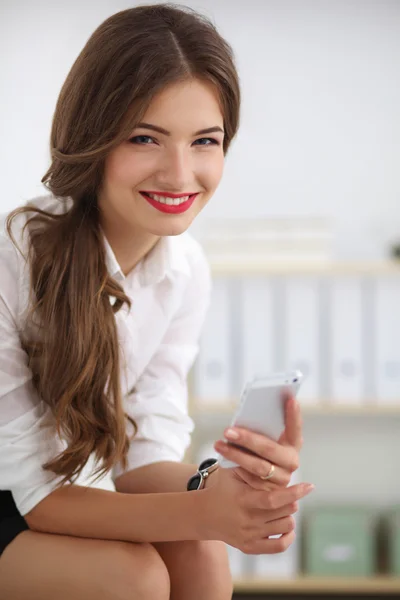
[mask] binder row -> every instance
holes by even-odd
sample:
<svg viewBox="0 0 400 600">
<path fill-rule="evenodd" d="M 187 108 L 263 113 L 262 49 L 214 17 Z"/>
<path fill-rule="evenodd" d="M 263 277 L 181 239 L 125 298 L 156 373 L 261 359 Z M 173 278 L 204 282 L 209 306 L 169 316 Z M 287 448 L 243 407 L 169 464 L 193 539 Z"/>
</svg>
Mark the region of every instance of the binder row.
<svg viewBox="0 0 400 600">
<path fill-rule="evenodd" d="M 193 395 L 198 409 L 230 404 L 239 396 L 245 382 L 252 376 L 300 368 L 305 379 L 298 397 L 303 404 L 400 404 L 400 277 L 388 274 L 336 274 L 332 275 L 310 274 L 281 275 L 269 276 L 220 276 L 215 278 L 211 304 L 200 342 L 200 351 L 193 370 Z"/>
</svg>

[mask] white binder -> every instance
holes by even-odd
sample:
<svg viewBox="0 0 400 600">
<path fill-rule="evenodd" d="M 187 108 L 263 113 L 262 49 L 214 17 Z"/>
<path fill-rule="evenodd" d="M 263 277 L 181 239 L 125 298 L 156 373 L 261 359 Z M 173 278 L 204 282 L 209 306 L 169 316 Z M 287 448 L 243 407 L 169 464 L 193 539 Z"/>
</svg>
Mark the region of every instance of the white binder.
<svg viewBox="0 0 400 600">
<path fill-rule="evenodd" d="M 274 340 L 273 336 L 274 330 L 273 321 L 274 317 L 273 310 L 273 285 L 265 278 L 243 277 L 242 284 L 241 304 L 242 350 L 242 385 L 257 375 L 267 375 L 274 372 Z"/>
<path fill-rule="evenodd" d="M 319 340 L 319 283 L 316 278 L 308 276 L 296 277 L 287 278 L 285 289 L 285 319 L 284 324 L 285 340 L 285 360 L 286 368 L 291 370 L 298 369 L 304 374 L 304 380 L 298 394 L 298 398 L 302 404 L 315 404 L 320 401 L 319 378 L 320 363 Z"/>
<path fill-rule="evenodd" d="M 200 407 L 204 406 L 223 405 L 232 401 L 231 392 L 231 352 L 230 348 L 231 328 L 231 318 L 229 288 L 229 280 L 225 278 L 216 278 L 213 283 L 211 302 L 201 336 L 199 353 L 194 368 L 194 375 L 193 379 L 194 387 L 193 391 L 196 404 Z"/>
<path fill-rule="evenodd" d="M 376 330 L 376 358 L 375 381 L 378 403 L 400 403 L 400 281 L 398 277 L 377 279 L 375 304 L 376 312 L 375 318 Z"/>
<path fill-rule="evenodd" d="M 364 391 L 363 354 L 362 340 L 363 310 L 361 281 L 355 277 L 337 277 L 332 280 L 331 291 L 331 316 L 330 320 L 331 338 L 331 389 L 331 398 L 334 403 L 345 404 L 363 404 Z"/>
</svg>

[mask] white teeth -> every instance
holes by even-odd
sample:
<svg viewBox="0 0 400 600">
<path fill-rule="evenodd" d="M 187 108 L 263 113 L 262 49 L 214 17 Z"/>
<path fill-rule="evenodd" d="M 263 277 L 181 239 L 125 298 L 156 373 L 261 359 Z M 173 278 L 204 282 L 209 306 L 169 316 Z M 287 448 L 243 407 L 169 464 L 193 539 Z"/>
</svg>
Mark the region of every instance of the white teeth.
<svg viewBox="0 0 400 600">
<path fill-rule="evenodd" d="M 189 199 L 189 196 L 185 196 L 180 198 L 173 198 L 147 193 L 148 196 L 154 200 L 155 200 L 161 203 L 169 205 L 179 205 L 185 202 Z"/>
</svg>

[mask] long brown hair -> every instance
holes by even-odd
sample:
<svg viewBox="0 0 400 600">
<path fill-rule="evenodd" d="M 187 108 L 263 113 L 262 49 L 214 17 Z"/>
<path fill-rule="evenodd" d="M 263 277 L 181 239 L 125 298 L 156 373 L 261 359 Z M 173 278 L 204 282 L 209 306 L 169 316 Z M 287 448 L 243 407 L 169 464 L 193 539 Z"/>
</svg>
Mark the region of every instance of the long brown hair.
<svg viewBox="0 0 400 600">
<path fill-rule="evenodd" d="M 93 451 L 100 464 L 94 474 L 101 478 L 119 460 L 127 467 L 126 456 L 130 441 L 127 432 L 120 383 L 119 347 L 114 313 L 125 303 L 130 307 L 130 302 L 123 289 L 108 273 L 97 205 L 97 194 L 102 184 L 104 162 L 109 152 L 128 138 L 136 124 L 140 121 L 155 94 L 168 84 L 195 77 L 210 82 L 217 88 L 224 117 L 224 150 L 225 154 L 238 128 L 240 101 L 239 83 L 231 48 L 208 19 L 190 9 L 167 4 L 136 7 L 116 13 L 103 22 L 94 32 L 75 61 L 62 87 L 53 117 L 50 141 L 51 164 L 41 181 L 56 198 L 73 200 L 70 208 L 60 214 L 54 214 L 28 204 L 13 211 L 7 218 L 7 229 L 14 242 L 11 226 L 15 215 L 35 212 L 26 222 L 29 227 L 29 261 L 31 280 L 31 316 L 39 315 L 41 337 L 24 341 L 33 374 L 33 381 L 40 396 L 51 408 L 56 420 L 57 431 L 68 441 L 68 448 L 42 467 L 64 477 L 62 483 L 76 479 Z M 109 295 L 118 298 L 114 306 L 110 304 Z"/>
</svg>

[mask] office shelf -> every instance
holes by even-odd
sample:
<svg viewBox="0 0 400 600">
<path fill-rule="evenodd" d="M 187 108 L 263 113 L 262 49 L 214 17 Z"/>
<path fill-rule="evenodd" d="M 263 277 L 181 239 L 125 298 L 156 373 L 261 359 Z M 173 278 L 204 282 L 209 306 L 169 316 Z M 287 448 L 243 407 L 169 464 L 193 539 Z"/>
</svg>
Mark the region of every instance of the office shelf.
<svg viewBox="0 0 400 600">
<path fill-rule="evenodd" d="M 301 405 L 302 414 L 305 416 L 310 415 L 361 415 L 366 415 L 377 416 L 381 415 L 400 416 L 400 397 L 397 402 L 389 404 L 373 404 L 371 400 L 366 400 L 363 404 L 357 405 L 345 402 L 337 403 L 327 400 L 322 400 L 319 404 L 313 405 L 305 403 Z M 224 402 L 217 400 L 215 402 L 209 401 L 205 404 L 201 401 L 191 398 L 191 412 L 192 416 L 203 415 L 207 414 L 212 415 L 231 415 L 235 409 L 236 402 L 232 400 L 228 400 Z"/>
<path fill-rule="evenodd" d="M 369 276 L 384 275 L 400 276 L 400 261 L 391 260 L 370 262 L 366 261 L 335 261 L 297 262 L 293 261 L 289 262 L 282 261 L 234 263 L 223 261 L 218 261 L 211 258 L 209 262 L 211 269 L 213 275 L 243 275 L 247 276 L 252 275 L 262 275 L 305 274 L 326 276 L 337 275 L 365 275 Z"/>
<path fill-rule="evenodd" d="M 323 577 L 301 576 L 291 580 L 289 579 L 282 580 L 276 579 L 244 579 L 236 580 L 234 584 L 235 592 L 247 593 L 256 592 L 264 592 L 269 593 L 273 592 L 292 593 L 308 593 L 312 592 L 349 594 L 353 593 L 357 594 L 362 593 L 400 593 L 400 577 L 383 576 L 365 577 L 361 578 L 357 577 Z"/>
</svg>

